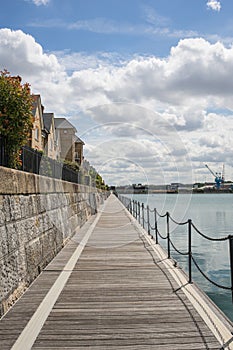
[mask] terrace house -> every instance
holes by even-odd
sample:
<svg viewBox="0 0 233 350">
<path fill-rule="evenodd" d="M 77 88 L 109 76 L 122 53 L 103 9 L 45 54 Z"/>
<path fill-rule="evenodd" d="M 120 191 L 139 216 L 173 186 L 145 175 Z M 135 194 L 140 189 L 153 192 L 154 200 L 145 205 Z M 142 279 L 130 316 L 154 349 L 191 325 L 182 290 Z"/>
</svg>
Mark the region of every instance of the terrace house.
<svg viewBox="0 0 233 350">
<path fill-rule="evenodd" d="M 73 162 L 75 162 L 75 143 L 76 137 L 75 133 L 77 132 L 76 128 L 65 118 L 55 118 L 54 121 L 55 122 L 56 136 L 57 142 L 59 146 L 59 158 Z"/>
<path fill-rule="evenodd" d="M 28 146 L 34 149 L 41 151 L 43 151 L 45 147 L 45 140 L 47 136 L 47 133 L 44 127 L 43 112 L 44 108 L 41 102 L 41 98 L 40 95 L 32 95 L 33 101 L 33 107 L 32 111 L 33 117 L 33 125 L 28 143 Z"/>
<path fill-rule="evenodd" d="M 83 155 L 83 146 L 86 144 L 77 136 L 75 136 L 75 161 L 80 165 L 82 165 L 83 159 L 84 158 Z"/>
<path fill-rule="evenodd" d="M 54 118 L 54 113 L 43 113 L 43 117 L 44 127 L 46 132 L 46 136 L 44 144 L 44 153 L 49 157 L 53 159 L 58 159 L 59 157 L 59 148 L 57 143 Z"/>
</svg>

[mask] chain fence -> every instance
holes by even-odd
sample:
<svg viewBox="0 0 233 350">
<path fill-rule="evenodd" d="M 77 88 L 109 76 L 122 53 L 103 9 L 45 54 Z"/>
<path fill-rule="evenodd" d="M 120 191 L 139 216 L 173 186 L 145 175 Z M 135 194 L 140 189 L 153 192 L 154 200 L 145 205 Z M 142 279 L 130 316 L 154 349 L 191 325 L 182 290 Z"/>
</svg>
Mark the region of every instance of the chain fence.
<svg viewBox="0 0 233 350">
<path fill-rule="evenodd" d="M 221 238 L 217 238 L 209 237 L 198 229 L 194 224 L 191 219 L 181 222 L 174 219 L 169 212 L 162 214 L 155 208 L 151 209 L 148 205 L 146 206 L 140 202 L 118 194 L 118 197 L 123 204 L 128 210 L 138 221 L 151 237 L 158 245 L 160 240 L 166 241 L 167 257 L 172 259 L 171 252 L 171 247 L 178 255 L 187 256 L 188 262 L 188 282 L 193 283 L 192 274 L 194 265 L 201 275 L 210 283 L 222 289 L 231 291 L 233 302 L 233 235 L 229 235 Z M 194 233 L 209 241 L 216 242 L 226 242 L 229 250 L 229 260 L 231 282 L 231 286 L 222 285 L 209 278 L 198 263 L 196 258 L 194 256 L 192 241 Z M 171 236 L 170 226 L 171 222 L 179 226 L 187 226 L 187 250 L 184 251 L 179 250 Z M 165 232 L 160 232 L 158 225 L 158 219 L 165 219 Z"/>
</svg>

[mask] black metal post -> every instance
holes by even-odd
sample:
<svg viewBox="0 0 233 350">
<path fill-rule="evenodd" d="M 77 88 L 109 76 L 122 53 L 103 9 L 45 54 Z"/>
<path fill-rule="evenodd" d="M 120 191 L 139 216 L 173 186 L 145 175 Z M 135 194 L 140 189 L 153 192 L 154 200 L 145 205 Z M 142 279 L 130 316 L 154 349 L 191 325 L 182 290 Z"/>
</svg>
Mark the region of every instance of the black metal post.
<svg viewBox="0 0 233 350">
<path fill-rule="evenodd" d="M 170 236 L 169 221 L 169 212 L 166 213 L 167 223 L 166 222 L 167 226 L 167 246 L 168 254 L 168 258 L 170 258 Z"/>
<path fill-rule="evenodd" d="M 148 233 L 150 236 L 150 218 L 149 211 L 149 207 L 147 204 L 147 215 L 148 229 Z"/>
<path fill-rule="evenodd" d="M 25 171 L 25 149 L 26 148 L 22 147 L 22 155 L 21 153 L 22 161 L 22 171 Z"/>
<path fill-rule="evenodd" d="M 36 165 L 35 173 L 38 174 L 39 172 L 39 168 L 38 155 L 37 148 L 35 151 Z"/>
<path fill-rule="evenodd" d="M 144 214 L 144 203 L 142 203 L 142 219 L 143 229 L 145 225 Z"/>
<path fill-rule="evenodd" d="M 136 200 L 136 219 L 138 219 L 138 202 Z"/>
<path fill-rule="evenodd" d="M 129 206 L 129 211 L 132 215 L 132 208 L 131 201 L 130 199 Z"/>
<path fill-rule="evenodd" d="M 140 224 L 141 222 L 141 206 L 139 201 L 138 203 L 138 208 L 139 206 L 138 210 L 139 208 L 138 212 L 139 218 L 138 220 Z"/>
<path fill-rule="evenodd" d="M 157 211 L 155 207 L 154 209 L 154 214 L 155 228 L 155 236 L 156 244 L 158 244 L 158 234 L 157 219 Z"/>
<path fill-rule="evenodd" d="M 233 236 L 231 235 L 229 235 L 229 246 L 230 260 L 231 276 L 231 285 L 232 299 L 232 303 L 233 301 Z"/>
<path fill-rule="evenodd" d="M 192 228 L 191 230 L 192 225 L 192 221 L 190 218 L 188 221 L 188 263 L 189 269 L 188 267 L 189 274 L 189 278 L 188 282 L 191 283 L 192 283 Z"/>
</svg>

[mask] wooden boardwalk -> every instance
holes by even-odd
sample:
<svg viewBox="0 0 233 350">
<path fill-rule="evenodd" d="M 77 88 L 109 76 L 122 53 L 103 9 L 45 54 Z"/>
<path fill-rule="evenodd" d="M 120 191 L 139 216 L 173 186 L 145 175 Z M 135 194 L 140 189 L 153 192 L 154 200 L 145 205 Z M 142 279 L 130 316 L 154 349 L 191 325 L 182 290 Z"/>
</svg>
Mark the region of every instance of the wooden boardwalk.
<svg viewBox="0 0 233 350">
<path fill-rule="evenodd" d="M 114 350 L 124 349 L 128 350 L 167 349 L 220 349 L 222 344 L 231 338 L 230 323 L 221 316 L 220 325 L 215 319 L 211 321 L 217 333 L 218 340 L 197 311 L 197 308 L 188 296 L 185 284 L 169 272 L 176 269 L 162 257 L 163 252 L 155 246 L 124 208 L 117 198 L 111 195 L 106 202 L 101 212 L 82 227 L 68 244 L 39 276 L 28 290 L 0 322 L 0 350 L 22 350 L 33 349 L 37 350 L 74 349 Z M 222 335 L 222 323 L 226 329 L 226 334 Z M 208 323 L 211 316 L 207 315 Z"/>
</svg>

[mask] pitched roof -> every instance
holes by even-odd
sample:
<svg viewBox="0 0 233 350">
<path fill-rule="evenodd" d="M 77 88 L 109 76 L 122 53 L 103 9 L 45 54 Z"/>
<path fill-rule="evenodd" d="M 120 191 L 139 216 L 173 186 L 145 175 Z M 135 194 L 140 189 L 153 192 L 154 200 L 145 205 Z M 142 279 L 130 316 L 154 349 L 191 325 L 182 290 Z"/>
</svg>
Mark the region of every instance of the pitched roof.
<svg viewBox="0 0 233 350">
<path fill-rule="evenodd" d="M 35 115 L 37 106 L 41 105 L 42 111 L 44 107 L 42 106 L 41 102 L 41 98 L 39 94 L 36 95 L 31 95 L 32 99 L 32 111 L 33 115 Z"/>
<path fill-rule="evenodd" d="M 65 118 L 54 118 L 55 126 L 56 129 L 74 129 L 76 133 L 77 132 L 76 128 Z"/>
<path fill-rule="evenodd" d="M 53 117 L 54 119 L 54 113 L 43 113 L 44 126 L 47 131 L 49 132 L 51 128 Z"/>
<path fill-rule="evenodd" d="M 81 144 L 85 145 L 84 141 L 82 141 L 76 134 L 75 137 L 75 142 L 77 143 L 81 143 Z"/>
</svg>

